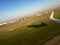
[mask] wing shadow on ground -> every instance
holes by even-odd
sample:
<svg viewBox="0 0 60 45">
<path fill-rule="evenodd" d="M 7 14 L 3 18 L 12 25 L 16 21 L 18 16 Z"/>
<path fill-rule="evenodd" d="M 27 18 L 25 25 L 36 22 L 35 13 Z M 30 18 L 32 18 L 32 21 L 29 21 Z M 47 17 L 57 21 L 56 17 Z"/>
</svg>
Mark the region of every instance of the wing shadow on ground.
<svg viewBox="0 0 60 45">
<path fill-rule="evenodd" d="M 47 24 L 43 22 L 42 22 L 38 24 L 36 24 L 28 25 L 29 29 L 31 26 L 33 28 L 37 28 L 47 26 Z"/>
</svg>

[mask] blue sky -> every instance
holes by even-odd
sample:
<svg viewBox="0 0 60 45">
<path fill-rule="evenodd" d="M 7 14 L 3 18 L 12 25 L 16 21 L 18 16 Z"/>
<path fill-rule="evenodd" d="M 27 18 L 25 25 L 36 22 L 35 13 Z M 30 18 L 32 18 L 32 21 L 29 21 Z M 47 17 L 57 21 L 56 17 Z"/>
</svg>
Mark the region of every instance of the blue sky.
<svg viewBox="0 0 60 45">
<path fill-rule="evenodd" d="M 14 19 L 20 17 L 20 18 L 26 16 L 28 15 L 26 14 L 29 14 L 39 11 L 41 12 L 45 10 L 50 9 L 55 7 L 60 6 L 60 0 L 0 0 L 0 24 L 2 22 L 6 22 L 6 21 Z"/>
</svg>

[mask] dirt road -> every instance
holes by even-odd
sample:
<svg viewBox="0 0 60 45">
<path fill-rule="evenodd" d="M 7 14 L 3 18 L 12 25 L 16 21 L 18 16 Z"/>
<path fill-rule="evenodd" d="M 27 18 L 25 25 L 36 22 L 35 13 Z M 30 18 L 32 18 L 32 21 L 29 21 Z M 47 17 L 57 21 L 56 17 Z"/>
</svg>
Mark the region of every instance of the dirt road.
<svg viewBox="0 0 60 45">
<path fill-rule="evenodd" d="M 60 45 L 60 35 L 59 35 L 55 37 L 51 40 L 50 40 L 44 44 L 42 45 Z"/>
</svg>

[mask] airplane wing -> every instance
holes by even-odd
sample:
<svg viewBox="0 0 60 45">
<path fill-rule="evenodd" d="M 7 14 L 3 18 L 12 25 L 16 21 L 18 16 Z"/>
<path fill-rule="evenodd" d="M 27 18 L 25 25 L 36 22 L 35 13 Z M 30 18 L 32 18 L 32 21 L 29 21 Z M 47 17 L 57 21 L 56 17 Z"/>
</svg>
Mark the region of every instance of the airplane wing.
<svg viewBox="0 0 60 45">
<path fill-rule="evenodd" d="M 50 18 L 52 20 L 56 22 L 60 23 L 60 20 L 56 18 L 53 17 L 54 13 L 54 11 L 52 11 Z"/>
</svg>

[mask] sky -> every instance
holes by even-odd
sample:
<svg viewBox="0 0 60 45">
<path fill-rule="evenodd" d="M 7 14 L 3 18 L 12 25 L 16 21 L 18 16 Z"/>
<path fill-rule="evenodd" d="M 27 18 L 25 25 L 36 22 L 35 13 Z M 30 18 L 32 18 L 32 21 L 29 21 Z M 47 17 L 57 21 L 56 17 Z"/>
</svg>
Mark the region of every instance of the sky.
<svg viewBox="0 0 60 45">
<path fill-rule="evenodd" d="M 15 19 L 25 17 L 30 15 L 28 14 L 30 14 L 34 13 L 38 11 L 42 12 L 46 10 L 51 9 L 57 7 L 59 7 L 60 5 L 60 0 L 0 0 L 0 23 L 7 22 L 7 21 Z"/>
</svg>

